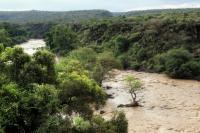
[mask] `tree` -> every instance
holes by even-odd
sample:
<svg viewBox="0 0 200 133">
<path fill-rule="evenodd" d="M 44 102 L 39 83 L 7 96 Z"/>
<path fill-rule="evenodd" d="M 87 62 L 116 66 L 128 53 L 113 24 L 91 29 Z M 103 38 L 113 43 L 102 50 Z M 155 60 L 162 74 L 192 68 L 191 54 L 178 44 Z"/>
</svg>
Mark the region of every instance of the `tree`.
<svg viewBox="0 0 200 133">
<path fill-rule="evenodd" d="M 0 43 L 2 43 L 6 46 L 11 46 L 12 42 L 11 38 L 9 36 L 8 32 L 4 29 L 0 29 Z"/>
<path fill-rule="evenodd" d="M 96 62 L 96 59 L 97 53 L 95 52 L 90 48 L 87 48 L 83 47 L 85 48 L 79 48 L 75 50 L 71 51 L 67 57 L 67 58 L 75 60 L 77 60 L 86 68 L 84 69 L 91 70 L 92 70 L 93 66 Z"/>
<path fill-rule="evenodd" d="M 116 133 L 117 126 L 109 121 L 105 121 L 102 117 L 102 122 L 98 123 L 96 118 L 96 124 L 93 120 L 93 109 L 97 108 L 105 103 L 106 97 L 105 93 L 90 75 L 90 71 L 85 69 L 85 65 L 90 61 L 91 55 L 83 57 L 81 57 L 82 52 L 73 55 L 74 59 L 64 58 L 57 66 L 55 71 L 54 66 L 55 63 L 53 54 L 45 50 L 39 51 L 32 56 L 25 54 L 21 48 L 17 47 L 4 49 L 2 44 L 1 46 L 0 59 L 0 102 L 0 132 L 8 133 L 13 132 L 19 133 L 28 132 L 42 133 L 46 132 L 53 133 L 55 132 L 60 133 L 66 132 L 73 133 L 93 133 L 95 132 Z M 85 59 L 82 63 L 79 61 Z"/>
<path fill-rule="evenodd" d="M 50 52 L 46 50 L 40 50 L 36 52 L 33 56 L 34 60 L 36 64 L 39 64 L 43 71 L 44 70 L 45 70 L 44 81 L 46 83 L 52 84 L 56 82 L 56 76 L 54 64 L 55 64 L 55 55 Z"/>
<path fill-rule="evenodd" d="M 0 45 L 0 55 L 4 50 L 4 46 L 1 42 Z"/>
<path fill-rule="evenodd" d="M 116 37 L 115 37 L 113 41 L 111 43 L 112 46 L 114 42 L 114 51 L 115 55 L 119 55 L 125 52 L 127 52 L 130 46 L 129 40 L 125 37 L 120 35 Z"/>
<path fill-rule="evenodd" d="M 60 86 L 61 90 L 59 94 L 59 96 L 60 104 L 65 108 L 66 108 L 67 113 L 71 113 L 70 114 L 74 112 L 79 114 L 85 118 L 91 117 L 92 113 L 92 111 L 90 107 L 91 104 L 98 106 L 104 104 L 105 100 L 105 94 L 101 88 L 96 84 L 96 82 L 85 75 L 80 74 L 76 72 L 74 72 L 66 74 L 66 76 L 63 76 L 64 78 L 61 82 L 59 86 Z"/>
<path fill-rule="evenodd" d="M 48 33 L 46 37 L 47 46 L 49 46 L 51 50 L 56 51 L 54 52 L 58 52 L 62 54 L 66 54 L 67 53 L 76 47 L 77 35 L 72 30 L 69 26 L 63 25 L 58 25 L 54 27 L 51 32 Z"/>
<path fill-rule="evenodd" d="M 137 106 L 138 104 L 137 99 L 136 101 L 137 97 L 136 91 L 140 90 L 141 88 L 142 90 L 142 84 L 139 80 L 134 77 L 130 75 L 128 76 L 127 76 L 125 80 L 127 85 L 128 85 L 129 89 L 129 94 L 130 92 L 133 102 L 133 106 Z"/>
<path fill-rule="evenodd" d="M 93 71 L 93 78 L 101 85 L 102 82 L 105 75 L 106 73 L 107 75 L 109 71 L 113 69 L 121 69 L 122 67 L 120 61 L 118 61 L 115 57 L 112 52 L 109 52 L 105 51 L 105 52 L 98 54 L 97 59 L 97 61 L 94 67 L 92 73 Z"/>
<path fill-rule="evenodd" d="M 7 133 L 15 131 L 16 133 L 27 132 L 31 132 L 36 130 L 40 125 L 46 121 L 50 115 L 54 115 L 54 112 L 55 114 L 57 108 L 55 108 L 57 103 L 57 93 L 56 89 L 52 86 L 48 85 L 41 85 L 35 84 L 30 87 L 25 89 L 18 86 L 18 85 L 14 83 L 10 83 L 3 86 L 0 91 L 1 100 L 0 101 L 0 128 L 1 126 L 6 133 Z"/>
<path fill-rule="evenodd" d="M 10 48 L 9 47 L 5 49 L 2 53 L 0 57 L 1 62 L 4 64 L 4 69 L 2 71 L 6 72 L 6 76 L 10 78 L 10 80 L 17 81 L 15 82 L 19 82 L 21 81 L 20 74 L 21 74 L 26 63 L 30 62 L 30 56 L 28 54 L 24 53 L 22 48 L 18 47 Z"/>
</svg>

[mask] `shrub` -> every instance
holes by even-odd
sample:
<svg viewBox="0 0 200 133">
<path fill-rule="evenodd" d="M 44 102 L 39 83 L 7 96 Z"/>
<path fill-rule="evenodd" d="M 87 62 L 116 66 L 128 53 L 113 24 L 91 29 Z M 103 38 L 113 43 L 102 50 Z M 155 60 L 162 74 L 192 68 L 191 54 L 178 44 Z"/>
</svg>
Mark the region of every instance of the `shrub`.
<svg viewBox="0 0 200 133">
<path fill-rule="evenodd" d="M 93 126 L 93 132 L 98 133 L 116 133 L 115 130 L 116 130 L 116 126 L 112 123 L 109 121 L 104 121 L 106 120 L 101 117 L 102 116 L 96 115 L 95 117 L 94 115 L 91 121 Z"/>
<path fill-rule="evenodd" d="M 180 69 L 180 73 L 183 73 L 181 74 L 185 77 L 183 78 L 188 78 L 199 77 L 200 75 L 200 62 L 198 62 L 193 60 L 191 61 L 190 61 L 182 65 L 181 65 Z"/>
<path fill-rule="evenodd" d="M 111 123 L 116 127 L 115 131 L 117 132 L 115 133 L 128 133 L 128 122 L 124 113 L 122 112 L 118 112 L 116 113 L 115 114 L 113 118 L 112 117 Z"/>
<path fill-rule="evenodd" d="M 155 56 L 149 61 L 149 67 L 153 69 L 153 70 L 157 72 L 161 72 L 165 71 L 165 66 L 166 58 L 166 54 L 159 54 Z"/>
<path fill-rule="evenodd" d="M 198 60 L 195 60 L 191 53 L 190 53 L 186 50 L 182 48 L 178 48 L 180 49 L 173 49 L 168 51 L 167 53 L 159 54 L 153 57 L 149 63 L 152 68 L 157 72 L 165 72 L 170 76 L 174 78 L 194 78 L 199 76 L 200 74 L 200 64 Z"/>
<path fill-rule="evenodd" d="M 81 48 L 74 50 L 70 52 L 68 57 L 66 58 L 70 59 L 77 60 L 84 66 L 86 67 L 84 68 L 91 70 L 91 69 L 95 63 L 96 61 L 96 59 L 97 53 L 95 52 L 90 48 Z"/>
<path fill-rule="evenodd" d="M 114 69 L 118 69 L 122 68 L 122 66 L 119 60 L 117 60 L 114 56 L 112 52 L 106 52 L 99 54 L 97 58 L 97 62 L 93 69 L 93 70 L 92 76 L 100 85 L 106 73 L 107 74 L 110 70 Z"/>
<path fill-rule="evenodd" d="M 107 69 L 107 71 L 112 70 L 110 69 L 117 68 L 115 69 L 119 68 L 118 69 L 122 67 L 121 63 L 115 58 L 112 52 L 104 52 L 100 54 L 99 54 L 97 59 L 100 64 L 101 64 L 104 69 Z"/>
<path fill-rule="evenodd" d="M 193 59 L 192 55 L 186 50 L 181 48 L 180 49 L 176 49 L 170 50 L 167 52 L 165 65 L 166 69 L 166 73 L 170 76 L 176 78 L 183 78 L 187 75 L 183 75 L 185 74 L 181 71 L 181 67 L 184 63 L 185 64 L 189 61 Z"/>
<path fill-rule="evenodd" d="M 136 62 L 131 62 L 130 68 L 135 70 L 139 70 L 141 68 L 141 64 L 139 62 L 135 61 Z"/>
<path fill-rule="evenodd" d="M 91 133 L 92 128 L 90 122 L 83 119 L 84 118 L 78 117 L 74 117 L 73 122 L 73 132 L 76 133 Z"/>
</svg>

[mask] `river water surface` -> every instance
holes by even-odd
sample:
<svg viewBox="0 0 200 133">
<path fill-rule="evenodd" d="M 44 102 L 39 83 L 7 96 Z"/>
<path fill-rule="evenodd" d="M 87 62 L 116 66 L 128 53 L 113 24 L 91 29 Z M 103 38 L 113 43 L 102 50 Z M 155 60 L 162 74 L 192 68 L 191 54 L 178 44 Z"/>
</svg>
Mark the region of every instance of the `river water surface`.
<svg viewBox="0 0 200 133">
<path fill-rule="evenodd" d="M 37 50 L 46 46 L 46 44 L 43 39 L 32 39 L 28 41 L 19 45 L 19 46 L 23 48 L 25 53 L 30 54 L 28 55 L 33 55 Z"/>
<path fill-rule="evenodd" d="M 103 110 L 105 111 L 104 118 L 108 119 L 112 116 L 114 111 L 119 110 L 123 110 L 126 114 L 129 124 L 129 128 L 128 126 L 129 133 L 200 133 L 200 82 L 193 80 L 185 80 L 171 79 L 163 74 L 149 73 L 145 72 L 127 71 L 122 71 L 116 70 L 112 72 L 114 76 L 111 78 L 105 79 L 103 83 L 106 92 L 114 96 L 114 98 L 108 100 L 106 105 Z M 124 83 L 124 78 L 128 75 L 133 75 L 140 80 L 143 84 L 144 89 L 138 92 L 138 98 L 142 107 L 134 108 L 123 108 L 121 109 L 117 108 L 117 105 L 122 104 L 127 104 L 131 102 L 131 97 Z"/>
</svg>

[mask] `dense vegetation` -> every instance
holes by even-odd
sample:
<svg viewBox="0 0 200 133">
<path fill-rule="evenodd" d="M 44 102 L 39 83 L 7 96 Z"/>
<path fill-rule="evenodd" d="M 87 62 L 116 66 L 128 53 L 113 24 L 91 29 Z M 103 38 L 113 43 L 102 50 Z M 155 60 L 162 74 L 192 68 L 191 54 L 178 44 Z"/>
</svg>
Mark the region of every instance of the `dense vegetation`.
<svg viewBox="0 0 200 133">
<path fill-rule="evenodd" d="M 62 22 L 75 23 L 85 21 L 92 19 L 103 19 L 112 18 L 116 16 L 141 16 L 148 15 L 167 14 L 171 13 L 169 14 L 190 13 L 194 13 L 199 12 L 200 9 L 198 8 L 189 8 L 185 9 L 162 9 L 150 10 L 138 11 L 118 12 L 112 12 L 104 10 L 92 10 L 72 11 L 65 11 L 61 12 L 45 11 L 39 11 L 35 10 L 29 11 L 0 11 L 0 22 L 20 23 L 41 23 L 54 22 L 52 23 L 58 22 Z"/>
<path fill-rule="evenodd" d="M 200 20 L 198 11 L 191 13 L 167 14 L 130 17 L 117 17 L 112 19 L 97 21 L 92 21 L 87 23 L 73 24 L 59 25 L 54 28 L 47 34 L 46 39 L 47 44 L 53 51 L 62 55 L 66 54 L 70 51 L 79 47 L 85 47 L 93 49 L 97 53 L 111 52 L 116 59 L 121 61 L 122 66 L 126 69 L 131 69 L 148 71 L 155 72 L 166 72 L 169 76 L 177 78 L 199 78 L 200 74 L 199 71 L 200 65 L 199 61 L 200 53 L 199 51 L 200 47 Z"/>
<path fill-rule="evenodd" d="M 16 47 L 12 48 L 8 47 L 6 48 L 2 45 L 0 45 L 0 70 L 1 68 L 0 77 L 1 77 L 0 82 L 0 132 L 7 133 L 13 132 L 20 133 L 31 133 L 29 132 L 43 133 L 47 132 L 54 133 L 87 133 L 101 132 L 110 133 L 127 133 L 127 121 L 124 114 L 120 112 L 115 114 L 113 118 L 109 121 L 106 121 L 98 115 L 93 115 L 93 109 L 103 105 L 106 99 L 106 95 L 90 74 L 90 71 L 86 70 L 85 68 L 78 59 L 79 57 L 77 53 L 81 56 L 81 51 L 74 51 L 69 58 L 55 66 L 55 56 L 51 53 L 45 50 L 40 50 L 31 57 L 23 52 L 22 48 Z"/>
<path fill-rule="evenodd" d="M 58 12 L 42 11 L 38 11 L 32 10 L 34 11 L 1 11 L 0 14 L 0 22 L 4 22 L 21 23 L 32 23 L 51 22 L 78 22 L 87 20 L 92 19 L 99 19 L 108 18 L 112 17 L 112 13 L 108 12 L 110 11 L 100 10 L 90 10 L 76 11 Z"/>
<path fill-rule="evenodd" d="M 2 43 L 7 46 L 13 46 L 17 44 L 23 43 L 32 38 L 44 38 L 45 34 L 56 24 L 50 23 L 36 23 L 18 24 L 4 23 L 6 22 L 2 23 L 0 23 L 0 43 Z"/>
<path fill-rule="evenodd" d="M 156 9 L 148 10 L 134 11 L 130 11 L 123 13 L 116 13 L 115 15 L 119 16 L 118 15 L 132 16 L 136 16 L 149 15 L 164 14 L 169 14 L 169 13 L 173 14 L 176 13 L 174 14 L 186 13 L 190 13 L 199 12 L 200 9 L 198 8 L 185 8 L 181 9 Z"/>
</svg>

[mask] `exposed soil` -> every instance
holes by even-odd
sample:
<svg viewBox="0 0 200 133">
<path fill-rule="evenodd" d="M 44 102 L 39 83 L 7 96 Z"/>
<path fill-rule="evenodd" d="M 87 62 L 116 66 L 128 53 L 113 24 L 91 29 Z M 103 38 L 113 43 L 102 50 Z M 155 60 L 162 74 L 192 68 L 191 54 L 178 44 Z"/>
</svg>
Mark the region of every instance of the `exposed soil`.
<svg viewBox="0 0 200 133">
<path fill-rule="evenodd" d="M 112 96 L 112 98 L 108 99 L 106 106 L 102 110 L 106 112 L 103 114 L 104 118 L 109 119 L 112 115 L 114 111 L 119 110 L 123 110 L 126 114 L 129 124 L 128 129 L 129 133 L 200 133 L 200 82 L 192 80 L 183 80 L 171 79 L 163 74 L 148 73 L 144 72 L 127 71 L 123 71 L 113 70 L 114 77 L 108 78 L 103 82 L 106 92 Z M 132 108 L 116 108 L 120 104 L 128 104 L 132 102 L 131 97 L 125 84 L 123 79 L 129 74 L 133 75 L 137 78 L 143 83 L 144 89 L 138 92 L 137 93 L 139 102 L 142 107 Z"/>
</svg>

